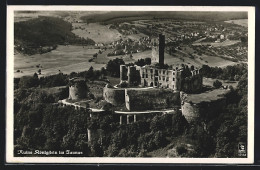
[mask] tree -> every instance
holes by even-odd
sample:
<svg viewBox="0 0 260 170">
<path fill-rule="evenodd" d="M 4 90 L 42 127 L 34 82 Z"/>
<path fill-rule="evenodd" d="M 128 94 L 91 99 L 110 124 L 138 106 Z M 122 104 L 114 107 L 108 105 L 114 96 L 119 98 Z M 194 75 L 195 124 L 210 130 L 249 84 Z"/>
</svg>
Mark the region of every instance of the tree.
<svg viewBox="0 0 260 170">
<path fill-rule="evenodd" d="M 38 76 L 37 73 L 36 74 L 35 72 L 33 76 L 25 76 L 20 79 L 19 84 L 20 89 L 21 87 L 24 88 L 29 88 L 38 86 L 39 82 Z"/>
<path fill-rule="evenodd" d="M 78 76 L 76 72 L 71 72 L 69 76 L 69 78 L 73 78 Z"/>
<path fill-rule="evenodd" d="M 107 73 L 105 68 L 103 66 L 101 69 L 101 74 L 103 77 L 106 76 Z"/>
<path fill-rule="evenodd" d="M 120 83 L 120 85 L 121 88 L 125 88 L 129 85 L 128 84 L 127 82 L 124 82 Z"/>
<path fill-rule="evenodd" d="M 221 82 L 218 80 L 217 80 L 213 82 L 213 86 L 216 88 L 220 88 L 222 86 L 222 82 Z"/>
<path fill-rule="evenodd" d="M 124 65 L 125 63 L 122 59 L 116 58 L 117 59 L 110 60 L 107 65 L 106 69 L 109 74 L 114 77 L 119 77 L 120 75 L 120 65 Z"/>
<path fill-rule="evenodd" d="M 183 144 L 180 145 L 176 147 L 176 150 L 179 156 L 180 154 L 181 156 L 187 153 L 188 150 L 187 150 L 185 145 Z"/>
<path fill-rule="evenodd" d="M 95 53 L 93 56 L 93 58 L 97 58 L 98 54 L 99 53 Z M 99 51 L 101 52 L 100 49 Z"/>
<path fill-rule="evenodd" d="M 86 71 L 85 78 L 88 79 L 93 78 L 94 74 L 94 70 L 92 66 L 91 66 L 87 72 Z"/>
</svg>

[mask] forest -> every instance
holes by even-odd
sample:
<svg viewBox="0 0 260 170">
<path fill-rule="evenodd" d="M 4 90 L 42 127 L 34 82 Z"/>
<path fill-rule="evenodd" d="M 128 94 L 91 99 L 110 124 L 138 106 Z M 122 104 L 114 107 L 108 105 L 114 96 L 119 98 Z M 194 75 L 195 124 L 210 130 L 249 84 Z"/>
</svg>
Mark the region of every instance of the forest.
<svg viewBox="0 0 260 170">
<path fill-rule="evenodd" d="M 15 49 L 22 53 L 30 55 L 38 53 L 43 53 L 48 52 L 54 49 L 59 45 L 79 44 L 82 45 L 91 45 L 95 44 L 94 40 L 81 38 L 77 36 L 71 32 L 72 28 L 72 24 L 65 21 L 59 18 L 51 17 L 39 16 L 39 18 L 32 19 L 27 21 L 19 22 L 14 22 L 14 37 Z"/>
</svg>

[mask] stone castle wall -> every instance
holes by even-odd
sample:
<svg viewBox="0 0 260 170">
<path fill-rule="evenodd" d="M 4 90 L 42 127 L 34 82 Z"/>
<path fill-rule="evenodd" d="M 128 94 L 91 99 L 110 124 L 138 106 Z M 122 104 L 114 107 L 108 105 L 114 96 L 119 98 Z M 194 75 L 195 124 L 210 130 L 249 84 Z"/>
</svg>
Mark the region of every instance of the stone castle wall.
<svg viewBox="0 0 260 170">
<path fill-rule="evenodd" d="M 157 46 L 153 46 L 152 49 L 152 54 L 151 63 L 159 63 L 159 47 Z"/>
<path fill-rule="evenodd" d="M 214 119 L 217 115 L 221 113 L 222 109 L 226 106 L 226 99 L 227 98 L 223 97 L 216 100 L 210 101 L 205 101 L 198 103 L 194 103 L 187 101 L 182 101 L 181 107 L 182 113 L 187 121 L 189 122 L 196 121 L 201 121 L 201 120 L 205 121 Z"/>
<path fill-rule="evenodd" d="M 178 92 L 173 92 L 172 90 L 166 89 L 152 88 L 148 88 L 150 89 L 126 89 L 125 92 L 125 96 L 126 108 L 131 111 L 153 110 L 159 110 L 169 108 L 180 105 L 180 93 Z"/>
<path fill-rule="evenodd" d="M 87 89 L 86 85 L 82 84 L 86 82 L 82 82 L 80 83 L 76 83 L 72 85 L 69 86 L 69 98 L 67 99 L 73 100 L 77 100 L 86 98 L 87 90 Z"/>
<path fill-rule="evenodd" d="M 128 80 L 128 75 L 127 74 L 128 70 L 126 66 L 124 65 L 120 65 L 120 82 Z"/>
<path fill-rule="evenodd" d="M 103 93 L 104 99 L 108 102 L 116 106 L 119 105 L 121 105 L 125 103 L 125 89 L 123 88 L 115 88 L 111 87 L 111 88 L 106 86 L 105 88 L 104 86 Z"/>
<path fill-rule="evenodd" d="M 198 74 L 196 75 L 194 75 L 190 77 L 186 77 L 186 78 L 182 80 L 181 90 L 188 93 L 193 93 L 200 92 L 203 86 L 203 79 L 202 75 Z"/>
<path fill-rule="evenodd" d="M 129 87 L 133 86 L 135 84 L 139 84 L 143 87 L 158 87 L 163 88 L 172 89 L 176 91 L 183 91 L 189 93 L 196 93 L 201 91 L 203 83 L 203 79 L 201 73 L 200 75 L 199 70 L 193 70 L 191 76 L 184 78 L 183 77 L 183 70 L 171 69 L 173 70 L 163 69 L 159 69 L 152 66 L 142 66 L 144 67 L 136 66 L 130 66 L 126 67 L 125 65 L 121 65 L 120 68 L 120 82 L 122 82 L 127 81 Z M 137 81 L 137 75 L 139 75 L 140 76 L 139 81 Z M 139 82 L 137 83 L 134 82 Z"/>
</svg>

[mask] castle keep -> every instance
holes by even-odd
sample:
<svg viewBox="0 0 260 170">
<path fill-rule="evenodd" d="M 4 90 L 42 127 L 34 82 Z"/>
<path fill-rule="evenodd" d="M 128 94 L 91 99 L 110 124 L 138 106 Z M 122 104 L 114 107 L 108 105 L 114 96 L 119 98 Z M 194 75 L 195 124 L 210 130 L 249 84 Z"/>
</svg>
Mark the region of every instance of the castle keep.
<svg viewBox="0 0 260 170">
<path fill-rule="evenodd" d="M 152 56 L 151 60 L 152 64 L 158 63 L 160 64 L 164 64 L 164 57 L 165 41 L 165 36 L 161 34 L 159 34 L 159 39 L 153 39 L 152 46 Z"/>
<path fill-rule="evenodd" d="M 127 115 L 127 122 L 129 122 L 131 115 L 135 117 L 133 120 L 136 120 L 136 114 L 145 113 L 175 112 L 179 109 L 183 109 L 185 114 L 189 118 L 195 116 L 189 115 L 184 111 L 190 108 L 194 108 L 185 103 L 182 105 L 181 93 L 185 92 L 189 93 L 200 92 L 202 88 L 202 77 L 198 69 L 182 65 L 179 67 L 165 67 L 164 62 L 164 57 L 165 39 L 164 35 L 159 35 L 159 39 L 156 39 L 152 47 L 151 65 L 139 66 L 136 65 L 132 66 L 120 65 L 120 84 L 113 87 L 107 84 L 103 89 L 103 97 L 106 102 L 110 103 L 118 109 L 120 110 L 114 112 L 120 116 L 120 123 L 122 123 L 123 115 Z M 72 78 L 69 83 L 69 100 L 80 100 L 85 98 L 88 91 L 86 84 L 85 79 L 81 78 Z"/>
<path fill-rule="evenodd" d="M 153 43 L 152 52 L 152 65 L 146 65 L 142 67 L 138 66 L 132 66 L 120 65 L 120 82 L 127 82 L 129 87 L 136 85 L 140 85 L 142 87 L 147 87 L 164 88 L 171 89 L 175 91 L 197 92 L 201 90 L 202 86 L 202 77 L 199 72 L 199 69 L 194 69 L 194 67 L 189 68 L 184 66 L 184 65 L 179 68 L 178 67 L 174 68 L 166 69 L 159 68 L 164 65 L 164 56 L 165 40 L 165 36 L 160 34 L 159 36 L 159 40 L 156 39 Z M 154 65 L 159 64 L 159 67 L 157 66 Z"/>
<path fill-rule="evenodd" d="M 159 35 L 159 40 L 156 40 L 152 48 L 152 65 L 138 66 L 136 65 L 132 66 L 120 65 L 120 84 L 126 83 L 128 87 L 121 87 L 120 85 L 116 87 L 112 87 L 106 86 L 103 91 L 103 95 L 105 100 L 113 105 L 118 106 L 125 105 L 126 109 L 130 111 L 157 110 L 180 107 L 181 103 L 180 96 L 180 91 L 192 93 L 201 91 L 202 85 L 202 77 L 198 69 L 197 69 L 183 65 L 179 68 L 175 67 L 166 69 L 162 68 L 164 65 L 164 57 L 165 39 L 164 35 Z"/>
<path fill-rule="evenodd" d="M 76 77 L 77 78 L 73 78 L 69 80 L 69 98 L 67 99 L 72 100 L 77 100 L 86 98 L 87 90 L 87 88 L 86 83 L 84 78 L 80 78 Z"/>
</svg>

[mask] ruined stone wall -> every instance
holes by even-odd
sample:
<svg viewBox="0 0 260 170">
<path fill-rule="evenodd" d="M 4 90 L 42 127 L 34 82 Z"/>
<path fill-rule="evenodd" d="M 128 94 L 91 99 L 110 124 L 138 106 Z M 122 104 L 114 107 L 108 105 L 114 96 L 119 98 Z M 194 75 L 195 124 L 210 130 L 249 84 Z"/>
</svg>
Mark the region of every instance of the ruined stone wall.
<svg viewBox="0 0 260 170">
<path fill-rule="evenodd" d="M 128 71 L 126 66 L 124 65 L 120 65 L 120 82 L 128 80 L 127 73 Z"/>
<path fill-rule="evenodd" d="M 155 64 L 153 63 L 159 63 L 159 47 L 157 46 L 153 46 L 152 49 L 152 54 L 151 63 Z"/>
<path fill-rule="evenodd" d="M 76 100 L 86 98 L 87 90 L 86 84 L 85 86 L 83 85 L 81 85 L 77 83 L 74 84 L 69 86 L 69 99 L 72 100 Z"/>
<path fill-rule="evenodd" d="M 181 81 L 182 85 L 181 90 L 188 93 L 193 93 L 200 92 L 202 88 L 203 83 L 203 79 L 201 75 L 199 74 L 189 77 L 187 77 Z"/>
<path fill-rule="evenodd" d="M 130 86 L 134 85 L 135 78 L 136 74 L 136 67 L 134 66 L 130 66 L 129 65 L 127 74 L 128 80 L 128 85 Z"/>
<path fill-rule="evenodd" d="M 140 68 L 141 85 L 143 87 L 154 87 L 155 85 L 155 77 L 154 73 L 155 69 L 150 67 L 146 67 L 148 68 Z"/>
<path fill-rule="evenodd" d="M 116 106 L 121 105 L 125 103 L 125 89 L 123 88 L 115 88 L 111 87 L 111 88 L 106 86 L 105 88 L 104 86 L 103 92 L 103 96 L 106 101 Z"/>
<path fill-rule="evenodd" d="M 125 92 L 125 96 L 126 108 L 131 111 L 153 110 L 159 110 L 169 108 L 180 105 L 180 97 L 179 92 L 173 92 L 172 90 L 166 89 L 155 88 L 152 88 L 148 89 L 126 89 Z"/>
<path fill-rule="evenodd" d="M 194 120 L 194 121 L 198 119 L 200 114 L 199 106 L 195 104 L 188 102 L 182 102 L 182 103 L 181 107 L 182 113 L 187 121 L 190 122 Z"/>
<path fill-rule="evenodd" d="M 206 122 L 215 118 L 216 118 L 217 115 L 221 113 L 222 109 L 226 106 L 226 98 L 224 97 L 221 98 L 216 100 L 197 103 L 193 103 L 190 101 L 182 101 L 181 107 L 182 113 L 188 122 L 197 121 L 204 121 Z"/>
<path fill-rule="evenodd" d="M 174 83 L 174 90 L 176 91 L 180 91 L 182 87 L 182 71 L 177 71 L 176 69 L 174 77 L 175 80 Z"/>
<path fill-rule="evenodd" d="M 141 84 L 141 86 L 144 87 L 158 87 L 165 88 L 174 89 L 175 82 L 175 71 L 171 70 L 163 69 L 159 69 L 151 67 L 140 68 Z"/>
</svg>

